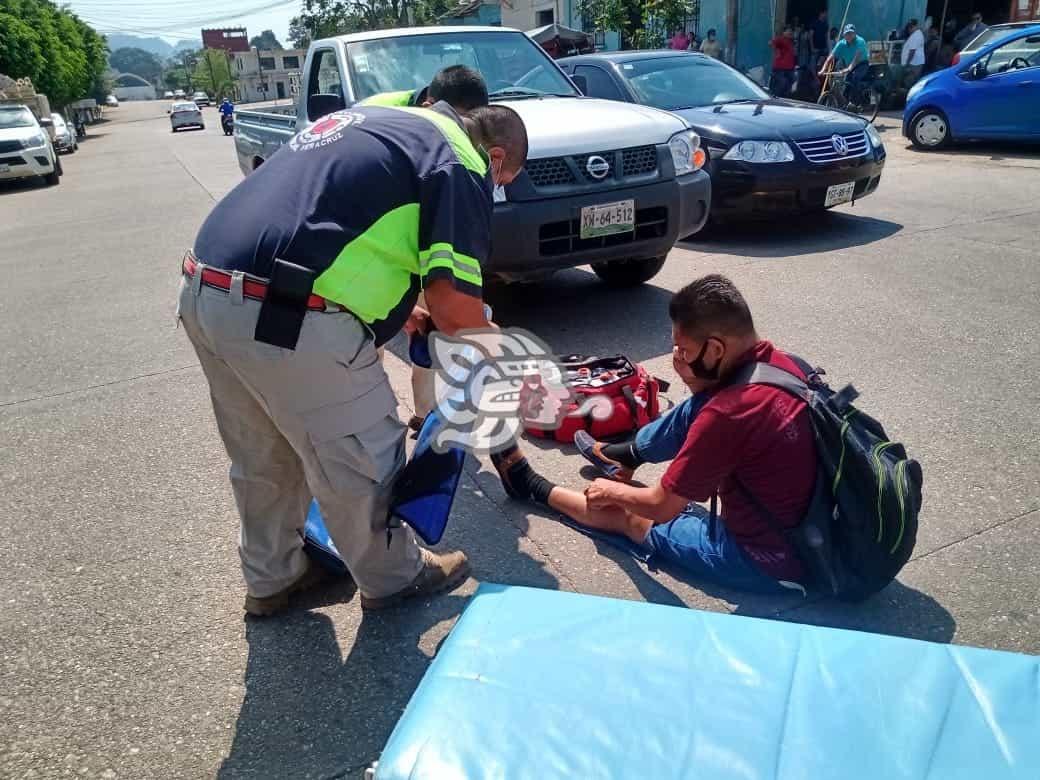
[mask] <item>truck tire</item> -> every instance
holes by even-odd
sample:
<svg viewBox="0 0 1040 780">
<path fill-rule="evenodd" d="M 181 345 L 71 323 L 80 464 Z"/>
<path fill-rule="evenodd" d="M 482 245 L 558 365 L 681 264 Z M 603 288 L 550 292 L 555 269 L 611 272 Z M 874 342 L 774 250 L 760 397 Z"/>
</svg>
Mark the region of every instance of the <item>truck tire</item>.
<svg viewBox="0 0 1040 780">
<path fill-rule="evenodd" d="M 60 183 L 60 170 L 56 167 L 51 173 L 45 175 L 44 178 L 45 181 L 48 186 L 54 186 Z"/>
<path fill-rule="evenodd" d="M 643 260 L 624 260 L 592 264 L 592 269 L 601 280 L 613 287 L 632 287 L 643 283 L 654 277 L 662 268 L 666 259 L 666 255 Z"/>
</svg>

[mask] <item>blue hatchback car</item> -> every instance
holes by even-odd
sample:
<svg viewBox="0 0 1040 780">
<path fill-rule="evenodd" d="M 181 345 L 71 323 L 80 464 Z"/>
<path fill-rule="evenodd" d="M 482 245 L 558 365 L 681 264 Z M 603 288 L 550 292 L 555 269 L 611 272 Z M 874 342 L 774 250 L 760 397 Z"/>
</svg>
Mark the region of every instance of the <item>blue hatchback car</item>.
<svg viewBox="0 0 1040 780">
<path fill-rule="evenodd" d="M 953 66 L 926 76 L 916 83 L 908 93 L 902 133 L 918 148 L 935 149 L 954 141 L 991 139 L 1040 142 L 1040 23 L 1008 34 L 976 51 Z"/>
</svg>

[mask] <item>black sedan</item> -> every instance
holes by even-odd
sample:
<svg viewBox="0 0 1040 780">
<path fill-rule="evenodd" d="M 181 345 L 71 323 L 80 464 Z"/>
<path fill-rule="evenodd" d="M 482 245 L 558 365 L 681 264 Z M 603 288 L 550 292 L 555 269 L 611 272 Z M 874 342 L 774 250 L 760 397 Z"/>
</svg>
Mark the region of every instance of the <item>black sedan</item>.
<svg viewBox="0 0 1040 780">
<path fill-rule="evenodd" d="M 881 139 L 874 127 L 858 116 L 794 100 L 776 98 L 730 66 L 701 54 L 675 51 L 645 51 L 582 55 L 558 62 L 588 96 L 644 104 L 673 112 L 686 119 L 701 136 L 712 181 L 712 219 L 717 222 L 736 217 L 760 217 L 820 210 L 862 198 L 877 190 L 886 157 Z"/>
</svg>

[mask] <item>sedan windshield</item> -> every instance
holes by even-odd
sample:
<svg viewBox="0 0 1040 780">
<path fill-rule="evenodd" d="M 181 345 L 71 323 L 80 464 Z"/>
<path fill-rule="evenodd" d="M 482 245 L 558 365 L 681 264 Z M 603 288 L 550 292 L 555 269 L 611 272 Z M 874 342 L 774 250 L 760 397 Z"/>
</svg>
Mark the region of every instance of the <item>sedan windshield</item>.
<svg viewBox="0 0 1040 780">
<path fill-rule="evenodd" d="M 671 110 L 746 100 L 760 100 L 769 98 L 768 94 L 749 79 L 730 67 L 703 56 L 685 55 L 637 60 L 620 64 L 620 71 L 642 103 L 666 110 Z"/>
<path fill-rule="evenodd" d="M 32 127 L 36 124 L 34 118 L 29 110 L 25 108 L 20 107 L 12 109 L 0 109 L 0 129 Z"/>
<path fill-rule="evenodd" d="M 357 99 L 362 100 L 378 93 L 419 89 L 428 85 L 437 71 L 452 65 L 461 64 L 479 71 L 486 80 L 491 97 L 537 97 L 545 94 L 576 96 L 575 90 L 543 51 L 523 33 L 502 32 L 498 33 L 457 33 L 429 34 L 362 41 L 348 44 L 347 48 Z"/>
<path fill-rule="evenodd" d="M 178 103 L 173 106 L 172 110 L 175 112 L 192 111 L 197 111 L 197 106 L 193 103 Z"/>
</svg>

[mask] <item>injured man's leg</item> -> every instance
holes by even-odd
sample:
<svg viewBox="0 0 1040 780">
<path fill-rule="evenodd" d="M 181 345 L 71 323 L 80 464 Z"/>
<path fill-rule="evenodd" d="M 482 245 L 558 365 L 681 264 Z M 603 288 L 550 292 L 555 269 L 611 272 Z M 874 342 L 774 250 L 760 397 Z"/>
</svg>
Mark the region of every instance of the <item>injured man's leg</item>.
<svg viewBox="0 0 1040 780">
<path fill-rule="evenodd" d="M 637 544 L 643 544 L 653 524 L 650 519 L 637 516 L 619 507 L 589 509 L 584 494 L 552 483 L 533 469 L 518 447 L 514 444 L 511 448 L 490 456 L 507 494 L 512 498 L 520 500 L 533 500 L 566 515 L 579 524 L 589 528 L 625 536 Z"/>
</svg>

